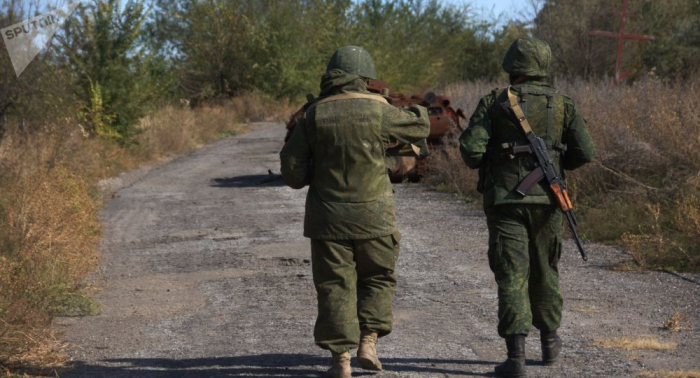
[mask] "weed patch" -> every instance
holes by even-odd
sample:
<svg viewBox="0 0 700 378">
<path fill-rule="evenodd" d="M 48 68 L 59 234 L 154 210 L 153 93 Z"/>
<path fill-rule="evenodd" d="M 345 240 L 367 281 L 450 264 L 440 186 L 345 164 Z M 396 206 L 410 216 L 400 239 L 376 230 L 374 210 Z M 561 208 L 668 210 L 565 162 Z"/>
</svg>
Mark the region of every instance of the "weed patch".
<svg viewBox="0 0 700 378">
<path fill-rule="evenodd" d="M 611 349 L 636 350 L 672 350 L 676 348 L 677 344 L 672 342 L 663 342 L 652 336 L 642 336 L 638 337 L 621 337 L 605 339 L 599 339 L 594 341 L 595 345 Z"/>
<path fill-rule="evenodd" d="M 669 318 L 664 321 L 663 326 L 664 329 L 669 331 L 676 332 L 693 329 L 690 327 L 685 325 L 689 320 L 690 316 L 688 314 L 680 313 L 679 311 L 675 311 Z"/>
<path fill-rule="evenodd" d="M 571 306 L 570 310 L 576 312 L 590 314 L 594 314 L 601 313 L 602 311 L 594 307 L 593 307 Z"/>
<path fill-rule="evenodd" d="M 700 378 L 700 370 L 660 370 L 658 371 L 647 371 L 637 372 L 636 375 L 641 377 L 652 378 Z"/>
<path fill-rule="evenodd" d="M 26 133 L 27 126 L 19 122 L 8 122 L 8 129 L 0 144 L 0 372 L 4 368 L 9 376 L 15 373 L 49 373 L 66 361 L 62 345 L 47 328 L 53 316 L 82 316 L 98 314 L 101 307 L 89 297 L 95 290 L 89 279 L 99 261 L 98 243 L 100 236 L 99 211 L 102 195 L 97 185 L 99 181 L 140 165 L 187 152 L 211 141 L 246 132 L 249 127 L 242 122 L 252 120 L 281 119 L 291 112 L 287 102 L 269 104 L 271 100 L 252 94 L 244 98 L 191 108 L 186 104 L 165 107 L 143 118 L 138 125 L 139 131 L 129 144 L 117 144 L 109 138 L 90 137 L 76 120 L 66 119 L 31 128 L 40 132 Z"/>
</svg>

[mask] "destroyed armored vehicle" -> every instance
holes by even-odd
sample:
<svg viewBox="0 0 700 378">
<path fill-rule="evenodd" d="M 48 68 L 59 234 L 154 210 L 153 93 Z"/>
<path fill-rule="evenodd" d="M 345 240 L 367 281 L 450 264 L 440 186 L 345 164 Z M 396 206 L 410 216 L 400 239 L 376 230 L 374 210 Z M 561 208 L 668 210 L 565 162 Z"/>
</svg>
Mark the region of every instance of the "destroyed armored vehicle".
<svg viewBox="0 0 700 378">
<path fill-rule="evenodd" d="M 419 181 L 426 171 L 430 152 L 444 148 L 443 142 L 446 138 L 464 130 L 459 120 L 466 118 L 461 110 L 452 108 L 450 99 L 446 96 L 438 95 L 432 92 L 407 96 L 403 94 L 392 92 L 384 82 L 376 80 L 369 80 L 367 89 L 371 92 L 381 94 L 388 98 L 393 106 L 406 107 L 417 104 L 427 108 L 430 119 L 430 133 L 428 138 L 422 142 L 415 145 L 397 144 L 388 146 L 386 155 L 388 173 L 392 182 Z M 285 141 L 289 138 L 296 122 L 304 114 L 305 106 L 293 114 L 286 126 L 288 131 Z"/>
</svg>

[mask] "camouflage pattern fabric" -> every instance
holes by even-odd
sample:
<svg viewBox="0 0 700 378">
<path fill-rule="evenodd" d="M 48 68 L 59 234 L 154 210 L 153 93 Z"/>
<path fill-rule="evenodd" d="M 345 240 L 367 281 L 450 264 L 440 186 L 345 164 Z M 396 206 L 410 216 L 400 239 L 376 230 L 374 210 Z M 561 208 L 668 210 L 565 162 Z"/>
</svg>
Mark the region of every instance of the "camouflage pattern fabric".
<svg viewBox="0 0 700 378">
<path fill-rule="evenodd" d="M 312 106 L 297 123 L 291 137 L 280 153 L 282 174 L 285 181 L 290 187 L 299 189 L 309 184 L 303 235 L 313 239 L 342 240 L 371 239 L 396 233 L 395 208 L 391 184 L 387 172 L 385 157 L 387 145 L 397 141 L 401 143 L 416 143 L 429 135 L 429 120 L 426 108 L 416 105 L 406 109 L 400 109 L 385 103 L 369 99 L 345 99 Z M 348 74 L 340 70 L 333 70 L 322 77 L 320 100 L 337 94 L 354 92 L 370 94 L 360 76 Z"/>
<path fill-rule="evenodd" d="M 523 76 L 534 78 L 543 78 L 547 77 L 552 55 L 550 47 L 545 42 L 535 38 L 522 38 L 513 42 L 507 52 L 502 64 L 502 67 L 504 71 L 514 77 Z"/>
<path fill-rule="evenodd" d="M 381 338 L 392 331 L 392 302 L 396 284 L 394 269 L 399 253 L 399 233 L 373 239 L 351 240 L 329 240 L 311 239 L 313 275 L 317 293 L 318 305 L 318 316 L 314 331 L 315 341 L 321 348 L 341 353 L 357 347 L 360 339 L 360 330 L 364 328 L 377 332 Z"/>
<path fill-rule="evenodd" d="M 529 152 L 515 152 L 514 147 L 527 146 L 527 141 L 519 124 L 513 121 L 501 104 L 507 100 L 506 90 L 501 88 L 482 98 L 471 118 L 468 127 L 459 138 L 462 157 L 468 166 L 479 170 L 479 191 L 483 193 L 483 203 L 489 230 L 489 263 L 498 284 L 499 302 L 499 335 L 503 337 L 520 334 L 527 335 L 532 324 L 543 331 L 555 331 L 561 323 L 562 300 L 559 287 L 557 266 L 561 251 L 562 227 L 563 217 L 550 190 L 544 182 L 537 183 L 526 196 L 515 193 L 517 186 L 537 166 L 535 157 Z M 544 82 L 551 57 L 549 47 L 543 41 L 532 39 L 519 39 L 512 44 L 502 66 L 511 76 L 511 80 L 520 82 L 512 87 L 535 134 L 543 139 L 559 173 L 577 168 L 593 160 L 596 146 L 587 130 L 585 121 L 572 100 Z"/>
<path fill-rule="evenodd" d="M 282 174 L 286 184 L 298 190 L 309 184 L 303 234 L 311 239 L 313 274 L 318 297 L 318 317 L 314 333 L 317 345 L 337 353 L 341 353 L 358 346 L 361 327 L 375 331 L 382 336 L 392 331 L 392 301 L 396 284 L 394 270 L 399 248 L 399 236 L 395 223 L 395 208 L 392 189 L 385 162 L 387 146 L 396 142 L 415 143 L 427 137 L 430 129 L 427 110 L 421 106 L 399 109 L 383 101 L 365 98 L 344 99 L 320 103 L 320 100 L 344 93 L 369 93 L 361 76 L 331 68 L 322 78 L 319 102 L 314 106 L 310 106 L 295 126 L 291 137 L 280 153 Z"/>
<path fill-rule="evenodd" d="M 548 332 L 557 330 L 560 326 L 563 303 L 559 288 L 559 275 L 557 265 L 561 255 L 562 225 L 563 216 L 559 208 L 543 205 L 513 205 L 509 206 L 496 206 L 486 210 L 489 233 L 489 264 L 498 285 L 498 334 L 503 337 L 520 334 L 527 336 L 532 325 L 542 331 Z"/>
<path fill-rule="evenodd" d="M 536 166 L 536 159 L 530 154 L 510 154 L 511 147 L 527 145 L 527 141 L 519 125 L 511 120 L 500 104 L 506 100 L 506 89 L 497 90 L 482 98 L 470 120 L 469 126 L 459 138 L 461 155 L 468 167 L 480 169 L 480 188 L 484 195 L 483 200 L 484 207 L 508 204 L 555 204 L 553 195 L 544 182 L 537 184 L 525 198 L 514 191 L 517 186 Z M 595 145 L 586 127 L 586 123 L 572 100 L 543 82 L 535 80 L 529 80 L 512 87 L 513 92 L 520 98 L 520 104 L 535 133 L 544 139 L 557 169 L 561 174 L 561 168 L 573 170 L 593 160 L 595 153 Z M 551 129 L 548 133 L 548 118 L 551 110 Z"/>
<path fill-rule="evenodd" d="M 349 45 L 336 50 L 329 61 L 326 71 L 330 72 L 335 69 L 338 69 L 350 74 L 355 74 L 368 79 L 376 79 L 377 77 L 374 64 L 372 59 L 368 52 L 361 47 Z"/>
</svg>

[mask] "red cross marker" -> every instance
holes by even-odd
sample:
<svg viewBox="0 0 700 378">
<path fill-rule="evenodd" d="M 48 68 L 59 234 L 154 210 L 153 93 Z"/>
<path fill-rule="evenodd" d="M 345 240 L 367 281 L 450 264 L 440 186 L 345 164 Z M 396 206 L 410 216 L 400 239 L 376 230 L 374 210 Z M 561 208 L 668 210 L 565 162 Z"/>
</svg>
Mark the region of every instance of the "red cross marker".
<svg viewBox="0 0 700 378">
<path fill-rule="evenodd" d="M 619 85 L 621 81 L 628 77 L 631 72 L 630 69 L 621 74 L 622 66 L 623 44 L 624 40 L 650 41 L 655 40 L 655 36 L 627 34 L 625 33 L 626 23 L 626 19 L 634 17 L 637 14 L 628 12 L 627 0 L 622 0 L 622 11 L 614 14 L 621 18 L 620 25 L 620 29 L 619 33 L 602 31 L 590 31 L 588 35 L 612 38 L 617 38 L 618 42 L 617 47 L 617 55 L 615 75 L 614 79 L 615 85 Z"/>
</svg>

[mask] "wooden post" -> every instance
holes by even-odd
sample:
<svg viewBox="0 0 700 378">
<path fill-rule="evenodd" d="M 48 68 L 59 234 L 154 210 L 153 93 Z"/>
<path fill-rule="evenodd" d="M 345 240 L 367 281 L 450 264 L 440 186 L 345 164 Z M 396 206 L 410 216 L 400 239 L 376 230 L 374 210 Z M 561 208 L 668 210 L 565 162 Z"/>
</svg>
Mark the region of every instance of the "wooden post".
<svg viewBox="0 0 700 378">
<path fill-rule="evenodd" d="M 602 31 L 590 31 L 589 36 L 595 36 L 613 38 L 617 38 L 618 41 L 617 46 L 616 66 L 614 80 L 616 86 L 622 81 L 632 72 L 629 70 L 622 72 L 622 62 L 624 42 L 626 40 L 648 41 L 655 40 L 655 36 L 644 35 L 626 34 L 625 32 L 627 19 L 636 16 L 636 13 L 632 13 L 628 12 L 628 5 L 627 0 L 622 0 L 622 12 L 615 12 L 616 15 L 620 17 L 620 29 L 619 33 Z"/>
</svg>

